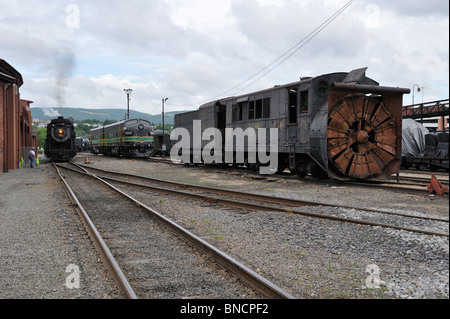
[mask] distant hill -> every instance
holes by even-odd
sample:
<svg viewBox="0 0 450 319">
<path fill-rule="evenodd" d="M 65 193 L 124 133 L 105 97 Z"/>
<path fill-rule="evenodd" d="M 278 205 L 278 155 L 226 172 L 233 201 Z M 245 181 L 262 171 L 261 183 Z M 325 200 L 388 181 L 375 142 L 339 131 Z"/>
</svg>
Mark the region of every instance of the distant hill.
<svg viewBox="0 0 450 319">
<path fill-rule="evenodd" d="M 32 119 L 46 120 L 53 119 L 59 116 L 63 116 L 65 119 L 72 115 L 73 121 L 80 121 L 88 119 L 93 119 L 102 121 L 111 120 L 119 121 L 124 119 L 127 112 L 126 109 L 96 109 L 74 108 L 51 108 L 31 107 L 32 115 Z M 136 111 L 130 110 L 130 118 L 140 118 L 148 120 L 154 124 L 158 124 L 162 123 L 162 114 L 152 115 Z M 179 111 L 177 112 L 168 112 L 164 114 L 164 120 L 166 124 L 173 124 L 174 120 L 174 115 L 186 111 Z"/>
</svg>

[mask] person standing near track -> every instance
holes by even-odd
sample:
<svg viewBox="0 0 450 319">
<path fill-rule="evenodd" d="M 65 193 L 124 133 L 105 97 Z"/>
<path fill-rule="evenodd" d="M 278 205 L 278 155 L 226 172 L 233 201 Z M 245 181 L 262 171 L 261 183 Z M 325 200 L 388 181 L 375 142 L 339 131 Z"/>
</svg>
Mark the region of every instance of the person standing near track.
<svg viewBox="0 0 450 319">
<path fill-rule="evenodd" d="M 34 151 L 34 147 L 32 148 L 31 149 L 29 153 L 30 164 L 30 168 L 33 168 L 35 163 L 36 155 Z"/>
</svg>

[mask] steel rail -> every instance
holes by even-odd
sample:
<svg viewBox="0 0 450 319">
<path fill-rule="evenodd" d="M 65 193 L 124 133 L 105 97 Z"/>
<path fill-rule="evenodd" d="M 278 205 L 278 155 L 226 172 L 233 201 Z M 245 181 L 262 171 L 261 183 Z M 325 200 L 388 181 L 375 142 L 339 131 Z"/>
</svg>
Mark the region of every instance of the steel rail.
<svg viewBox="0 0 450 319">
<path fill-rule="evenodd" d="M 430 174 L 428 178 L 424 178 L 408 176 L 400 176 L 399 179 L 401 184 L 408 185 L 419 185 L 411 182 L 415 182 L 425 184 L 429 184 L 431 181 L 431 176 Z M 448 176 L 446 180 L 443 180 L 438 178 L 441 183 L 441 184 L 448 185 L 449 183 Z M 401 181 L 403 181 L 408 181 L 405 183 Z M 392 177 L 392 179 L 395 179 L 395 177 Z M 397 183 L 395 182 L 389 182 L 392 183 Z"/>
<path fill-rule="evenodd" d="M 383 189 L 388 189 L 405 192 L 413 192 L 419 194 L 429 194 L 428 190 L 426 189 L 426 185 L 411 185 L 414 186 L 420 187 L 422 188 L 404 187 L 409 184 L 403 183 L 394 183 L 387 181 L 365 181 L 361 182 L 353 181 L 345 181 L 346 185 L 350 185 L 357 186 L 367 187 Z"/>
<path fill-rule="evenodd" d="M 286 213 L 302 215 L 310 217 L 333 220 L 342 222 L 346 222 L 371 226 L 395 229 L 425 234 L 445 237 L 449 237 L 449 234 L 411 228 L 374 222 L 350 218 L 322 214 L 289 209 L 282 208 L 250 203 L 219 198 L 215 198 L 208 196 L 183 192 L 181 191 L 173 190 L 129 182 L 102 176 L 102 178 L 112 181 L 139 187 L 147 188 L 162 193 L 169 193 L 174 195 L 219 205 L 237 208 L 242 208 L 257 211 L 277 211 Z M 81 166 L 74 164 L 84 170 L 86 174 L 96 176 L 86 170 Z"/>
<path fill-rule="evenodd" d="M 124 293 L 129 299 L 137 299 L 136 295 L 121 269 L 99 232 L 69 185 L 65 180 L 63 176 L 54 162 L 52 163 L 65 187 L 72 201 L 77 208 L 80 213 L 80 216 L 84 222 L 90 235 L 93 240 L 94 244 L 99 250 L 103 260 L 104 260 L 107 267 L 111 273 L 113 278 L 118 286 Z"/>
<path fill-rule="evenodd" d="M 180 188 L 200 191 L 223 195 L 247 199 L 262 201 L 284 205 L 296 206 L 300 207 L 309 206 L 319 206 L 334 207 L 346 209 L 352 209 L 370 212 L 418 219 L 422 219 L 445 222 L 449 222 L 450 220 L 428 216 L 418 216 L 406 214 L 373 209 L 356 207 L 318 202 L 314 202 L 302 200 L 292 199 L 242 192 L 238 192 L 224 189 L 186 184 L 138 175 L 125 173 L 109 171 L 97 168 L 90 167 L 90 169 L 97 170 L 101 172 L 130 177 L 143 179 L 163 185 Z M 80 167 L 78 164 L 72 163 L 70 164 Z"/>
<path fill-rule="evenodd" d="M 216 263 L 237 276 L 248 285 L 259 292 L 267 298 L 280 299 L 296 299 L 290 294 L 255 272 L 202 239 L 158 212 L 117 188 L 96 175 L 91 173 L 79 166 L 85 173 L 86 175 L 94 178 L 149 212 L 153 217 L 183 239 L 189 244 L 210 258 L 212 258 Z M 61 166 L 62 167 L 68 169 L 67 167 Z"/>
</svg>

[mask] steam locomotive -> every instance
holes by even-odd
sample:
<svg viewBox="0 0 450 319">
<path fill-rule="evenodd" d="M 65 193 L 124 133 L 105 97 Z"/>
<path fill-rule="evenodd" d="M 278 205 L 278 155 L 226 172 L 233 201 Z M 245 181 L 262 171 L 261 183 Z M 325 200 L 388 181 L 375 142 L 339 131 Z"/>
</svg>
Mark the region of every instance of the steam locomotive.
<svg viewBox="0 0 450 319">
<path fill-rule="evenodd" d="M 75 142 L 76 138 L 73 124 L 69 119 L 65 119 L 61 116 L 56 119 L 51 120 L 51 121 L 47 126 L 47 133 L 44 146 L 44 153 L 46 157 L 53 161 L 68 161 L 76 156 L 76 151 Z"/>
<path fill-rule="evenodd" d="M 365 76 L 366 67 L 348 72 L 333 73 L 312 77 L 303 78 L 299 81 L 243 95 L 230 97 L 212 101 L 201 106 L 195 111 L 175 115 L 175 131 L 176 135 L 184 130 L 189 133 L 190 139 L 182 141 L 183 135 L 174 136 L 179 142 L 172 146 L 173 153 L 183 157 L 184 163 L 193 163 L 204 162 L 205 158 L 213 154 L 215 164 L 227 164 L 231 158 L 232 164 L 256 168 L 264 164 L 261 159 L 268 154 L 258 153 L 255 159 L 253 144 L 263 143 L 277 154 L 277 171 L 288 169 L 303 179 L 308 173 L 317 178 L 326 176 L 339 180 L 364 179 L 385 179 L 399 170 L 401 162 L 402 122 L 402 95 L 410 93 L 409 89 L 394 87 L 385 87 Z M 241 145 L 235 142 L 234 131 L 241 130 L 245 132 L 270 128 L 278 130 L 277 138 L 273 140 L 266 136 L 246 137 Z M 214 142 L 215 147 L 211 148 L 211 139 L 194 140 L 196 124 L 200 129 L 203 138 L 209 127 L 223 140 Z"/>
</svg>

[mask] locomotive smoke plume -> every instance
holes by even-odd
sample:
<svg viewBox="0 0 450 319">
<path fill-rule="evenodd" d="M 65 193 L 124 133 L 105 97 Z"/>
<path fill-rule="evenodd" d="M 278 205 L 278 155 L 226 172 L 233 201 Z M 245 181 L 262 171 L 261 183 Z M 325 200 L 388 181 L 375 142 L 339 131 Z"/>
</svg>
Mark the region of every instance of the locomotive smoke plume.
<svg viewBox="0 0 450 319">
<path fill-rule="evenodd" d="M 53 58 L 52 64 L 54 72 L 55 81 L 54 96 L 58 108 L 65 106 L 65 95 L 68 83 L 71 76 L 73 72 L 75 65 L 75 57 L 72 51 L 68 48 L 64 48 L 56 52 Z"/>
<path fill-rule="evenodd" d="M 43 108 L 44 115 L 49 117 L 51 118 L 60 116 L 60 113 L 56 110 L 53 108 Z"/>
</svg>

